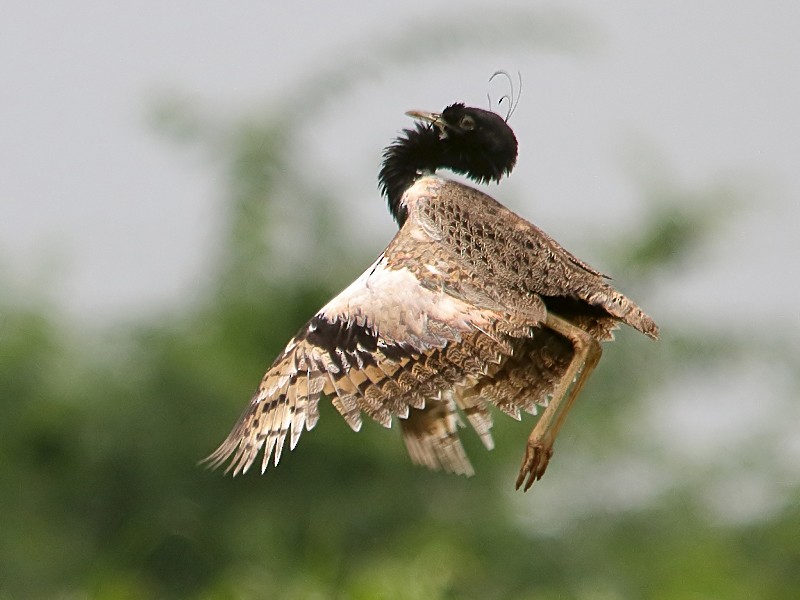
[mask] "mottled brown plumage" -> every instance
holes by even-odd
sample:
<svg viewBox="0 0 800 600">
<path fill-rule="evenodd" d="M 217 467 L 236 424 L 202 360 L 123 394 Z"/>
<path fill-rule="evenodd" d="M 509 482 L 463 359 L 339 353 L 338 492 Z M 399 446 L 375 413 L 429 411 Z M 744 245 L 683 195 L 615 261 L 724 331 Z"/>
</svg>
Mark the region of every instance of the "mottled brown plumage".
<svg viewBox="0 0 800 600">
<path fill-rule="evenodd" d="M 247 471 L 263 448 L 262 473 L 272 457 L 277 466 L 287 436 L 293 449 L 303 430 L 315 427 L 321 395 L 328 396 L 349 425 L 358 431 L 364 414 L 389 428 L 397 416 L 412 461 L 430 468 L 468 475 L 474 472 L 458 437 L 458 429 L 468 422 L 488 449 L 492 449 L 490 403 L 517 420 L 523 412 L 536 414 L 539 407 L 546 407 L 529 438 L 517 485 L 527 488 L 544 473 L 565 416 L 601 355 L 599 342 L 612 339 L 611 329 L 622 322 L 655 339 L 659 328 L 635 304 L 608 284 L 607 278 L 562 248 L 548 235 L 478 190 L 431 174 L 442 166 L 478 180 L 498 179 L 512 169 L 516 158 L 516 138 L 502 119 L 493 113 L 453 104 L 440 114 L 410 113 L 431 124 L 410 131 L 388 148 L 380 182 L 401 229 L 371 267 L 308 322 L 273 364 L 228 438 L 207 460 L 215 467 L 227 461 L 234 474 Z"/>
</svg>

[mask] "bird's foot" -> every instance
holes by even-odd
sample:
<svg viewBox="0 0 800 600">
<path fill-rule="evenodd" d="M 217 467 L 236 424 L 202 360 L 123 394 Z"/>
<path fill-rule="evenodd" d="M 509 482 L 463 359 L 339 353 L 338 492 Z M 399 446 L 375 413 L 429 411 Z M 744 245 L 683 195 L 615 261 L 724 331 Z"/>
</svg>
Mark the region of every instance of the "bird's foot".
<svg viewBox="0 0 800 600">
<path fill-rule="evenodd" d="M 523 488 L 523 491 L 527 491 L 536 481 L 542 478 L 553 454 L 553 446 L 552 441 L 546 442 L 538 438 L 534 439 L 529 438 L 526 447 L 526 451 L 519 474 L 516 480 L 516 489 Z"/>
</svg>

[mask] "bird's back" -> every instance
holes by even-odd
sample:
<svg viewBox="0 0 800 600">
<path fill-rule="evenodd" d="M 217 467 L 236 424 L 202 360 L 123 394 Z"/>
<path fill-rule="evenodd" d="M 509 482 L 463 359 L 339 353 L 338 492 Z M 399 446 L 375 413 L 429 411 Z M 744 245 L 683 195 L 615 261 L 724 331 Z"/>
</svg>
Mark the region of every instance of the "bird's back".
<svg viewBox="0 0 800 600">
<path fill-rule="evenodd" d="M 658 327 L 636 304 L 608 284 L 607 277 L 571 254 L 540 229 L 485 194 L 467 185 L 435 176 L 422 177 L 407 190 L 404 199 L 409 211 L 409 218 L 403 229 L 420 230 L 424 235 L 398 235 L 393 244 L 413 238 L 421 252 L 424 247 L 439 269 L 449 268 L 451 293 L 508 308 L 544 315 L 544 310 L 551 310 L 583 323 L 596 334 L 606 329 L 604 339 L 617 319 L 652 337 L 657 337 Z M 436 251 L 429 250 L 421 241 L 427 235 Z"/>
</svg>

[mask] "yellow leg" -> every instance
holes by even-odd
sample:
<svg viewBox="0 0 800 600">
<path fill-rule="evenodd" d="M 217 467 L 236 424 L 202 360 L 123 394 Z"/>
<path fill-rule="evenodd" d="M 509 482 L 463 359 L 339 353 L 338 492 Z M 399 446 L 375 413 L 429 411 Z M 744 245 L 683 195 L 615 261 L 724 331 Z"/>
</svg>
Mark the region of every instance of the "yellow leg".
<svg viewBox="0 0 800 600">
<path fill-rule="evenodd" d="M 598 341 L 584 330 L 557 316 L 548 314 L 543 325 L 569 340 L 573 344 L 574 354 L 565 374 L 554 391 L 551 400 L 528 438 L 525 456 L 516 481 L 517 490 L 524 484 L 523 491 L 527 491 L 533 484 L 543 476 L 553 452 L 553 445 L 571 407 L 601 357 L 602 349 Z"/>
</svg>

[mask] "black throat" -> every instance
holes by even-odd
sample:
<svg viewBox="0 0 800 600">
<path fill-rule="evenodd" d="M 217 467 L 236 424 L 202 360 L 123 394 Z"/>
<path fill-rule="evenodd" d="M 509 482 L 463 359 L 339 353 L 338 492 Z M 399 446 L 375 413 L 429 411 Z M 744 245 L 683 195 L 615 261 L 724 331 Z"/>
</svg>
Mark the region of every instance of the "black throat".
<svg viewBox="0 0 800 600">
<path fill-rule="evenodd" d="M 401 202 L 403 194 L 417 179 L 426 174 L 434 172 L 442 163 L 442 149 L 438 131 L 435 127 L 418 123 L 415 129 L 405 129 L 402 135 L 386 148 L 383 155 L 383 162 L 379 175 L 379 189 L 386 196 L 390 212 L 401 228 L 408 217 L 407 207 Z"/>
</svg>

